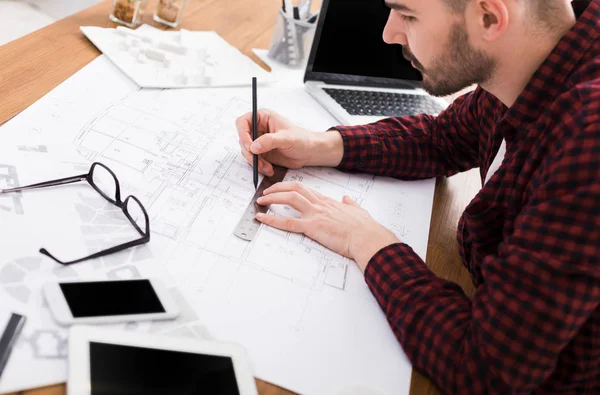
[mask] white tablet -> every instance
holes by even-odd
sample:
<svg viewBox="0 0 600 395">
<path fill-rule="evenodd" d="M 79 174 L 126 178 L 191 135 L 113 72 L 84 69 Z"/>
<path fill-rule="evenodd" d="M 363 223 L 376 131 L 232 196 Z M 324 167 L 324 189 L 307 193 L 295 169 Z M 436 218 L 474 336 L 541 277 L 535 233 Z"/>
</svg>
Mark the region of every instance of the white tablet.
<svg viewBox="0 0 600 395">
<path fill-rule="evenodd" d="M 187 338 L 126 331 L 120 331 L 97 327 L 75 325 L 70 329 L 69 342 L 69 370 L 67 388 L 67 395 L 114 395 L 118 394 L 177 395 L 205 394 L 240 395 L 257 395 L 256 385 L 244 349 L 232 344 L 194 340 Z"/>
</svg>

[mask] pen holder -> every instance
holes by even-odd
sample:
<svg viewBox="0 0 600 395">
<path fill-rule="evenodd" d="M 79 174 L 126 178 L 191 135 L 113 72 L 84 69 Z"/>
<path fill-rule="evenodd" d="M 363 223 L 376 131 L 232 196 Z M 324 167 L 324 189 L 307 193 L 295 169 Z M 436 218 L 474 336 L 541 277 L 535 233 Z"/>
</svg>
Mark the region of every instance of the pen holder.
<svg viewBox="0 0 600 395">
<path fill-rule="evenodd" d="M 276 25 L 268 52 L 267 56 L 271 59 L 289 67 L 300 67 L 306 64 L 310 51 L 315 32 L 316 22 L 311 23 L 293 18 L 280 9 Z"/>
</svg>

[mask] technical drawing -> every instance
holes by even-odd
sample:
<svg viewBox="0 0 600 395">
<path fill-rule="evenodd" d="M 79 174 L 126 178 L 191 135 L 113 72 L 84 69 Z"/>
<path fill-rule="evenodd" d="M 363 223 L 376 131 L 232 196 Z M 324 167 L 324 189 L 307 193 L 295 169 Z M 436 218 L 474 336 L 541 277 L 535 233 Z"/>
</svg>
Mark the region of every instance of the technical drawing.
<svg viewBox="0 0 600 395">
<path fill-rule="evenodd" d="M 48 149 L 46 145 L 19 145 L 18 147 L 17 145 L 17 150 L 27 152 L 32 152 L 47 153 Z"/>
<path fill-rule="evenodd" d="M 142 277 L 138 270 L 135 266 L 131 265 L 122 266 L 111 270 L 107 272 L 107 278 L 115 280 L 123 280 L 138 279 Z"/>
<path fill-rule="evenodd" d="M 46 282 L 53 279 L 68 280 L 79 278 L 77 272 L 69 266 L 50 268 L 50 264 L 47 268 L 41 265 L 42 259 L 41 255 L 34 257 L 25 257 L 4 263 L 0 269 L 0 285 L 7 294 L 20 303 L 25 305 L 29 303 L 36 292 L 40 292 L 40 279 L 44 278 Z"/>
<path fill-rule="evenodd" d="M 90 254 L 140 237 L 124 214 L 122 210 L 106 200 L 96 192 L 92 190 L 88 193 L 78 193 L 74 206 L 80 220 L 80 229 L 88 250 Z M 133 263 L 149 259 L 152 255 L 148 248 L 141 246 L 93 260 L 93 264 L 96 269 L 118 266 L 129 262 Z"/>
<path fill-rule="evenodd" d="M 49 309 L 42 295 L 41 286 L 48 281 L 71 281 L 79 278 L 78 273 L 72 268 L 68 266 L 58 267 L 44 260 L 41 255 L 19 258 L 0 264 L 0 288 L 13 300 L 3 301 L 10 305 L 25 310 L 32 308 L 38 310 L 35 314 L 39 317 L 50 317 Z M 34 328 L 31 333 L 24 332 L 17 343 L 18 347 L 30 349 L 33 359 L 65 359 L 67 354 L 67 336 L 66 331 L 49 327 L 39 328 Z"/>
<path fill-rule="evenodd" d="M 54 330 L 34 330 L 30 336 L 23 335 L 19 341 L 20 346 L 26 345 L 32 349 L 34 358 L 39 359 L 65 359 L 68 355 L 68 335 L 66 331 Z"/>
<path fill-rule="evenodd" d="M 173 329 L 162 332 L 165 334 L 176 336 L 192 337 L 198 340 L 204 340 L 211 341 L 216 340 L 210 333 L 206 327 L 202 325 L 198 324 L 194 324 L 186 326 L 180 327 L 176 327 Z"/>
<path fill-rule="evenodd" d="M 232 236 L 232 230 L 252 195 L 251 173 L 247 164 L 240 159 L 237 145 L 232 145 L 232 125 L 224 121 L 247 110 L 249 103 L 234 97 L 228 100 L 204 98 L 196 103 L 192 97 L 184 102 L 190 106 L 173 106 L 168 91 L 145 92 L 140 91 L 110 106 L 87 124 L 74 141 L 79 151 L 88 159 L 114 165 L 129 175 L 127 188 L 142 200 L 150 215 L 153 233 L 172 240 L 170 256 L 181 256 L 181 250 L 196 249 L 196 255 L 203 254 L 258 267 L 267 272 L 287 278 L 297 284 L 317 290 L 327 285 L 343 291 L 349 260 L 336 255 L 309 239 L 295 235 L 280 234 L 271 229 L 249 245 Z M 331 196 L 348 194 L 358 201 L 367 192 L 373 180 L 373 176 L 348 175 L 322 167 L 289 172 L 287 180 L 298 180 Z M 264 263 L 272 260 L 262 258 L 262 251 L 273 251 L 289 264 L 277 266 Z M 82 219 L 90 219 L 89 208 L 78 207 Z M 203 282 L 195 278 L 194 288 L 203 289 Z M 186 274 L 180 271 L 178 278 L 186 283 Z M 194 109 L 201 105 L 204 111 L 200 114 Z M 206 266 L 214 265 L 210 261 L 203 261 Z"/>
<path fill-rule="evenodd" d="M 212 340 L 213 338 L 208 331 L 208 330 L 200 321 L 197 313 L 177 288 L 171 288 L 169 290 L 180 309 L 180 315 L 174 321 L 155 321 L 151 322 L 149 331 L 152 332 L 177 335 L 181 335 L 206 340 Z"/>
<path fill-rule="evenodd" d="M 21 207 L 20 194 L 0 196 L 0 216 L 23 226 L 23 234 L 39 223 L 40 233 L 31 236 L 29 244 L 4 243 L 7 258 L 0 259 L 0 299 L 15 311 L 22 310 L 30 319 L 17 346 L 16 359 L 37 367 L 21 377 L 9 377 L 0 384 L 0 390 L 49 384 L 58 379 L 65 381 L 66 331 L 53 321 L 48 307 L 43 304 L 39 284 L 56 279 L 124 279 L 157 277 L 165 282 L 183 312 L 176 320 L 160 322 L 146 321 L 124 324 L 125 329 L 232 342 L 244 345 L 255 365 L 257 374 L 302 393 L 337 393 L 340 386 L 376 382 L 393 394 L 402 383 L 403 369 L 410 370 L 358 266 L 305 236 L 262 227 L 253 242 L 246 242 L 231 234 L 254 193 L 251 168 L 241 156 L 234 119 L 251 110 L 249 89 L 141 90 L 102 56 L 5 126 L 23 132 L 14 134 L 17 158 L 42 157 L 50 164 L 63 163 L 65 175 L 87 173 L 90 161 L 101 161 L 115 172 L 121 185 L 121 198 L 134 194 L 144 205 L 150 217 L 151 243 L 73 266 L 63 273 L 53 273 L 56 264 L 34 252 L 55 228 L 55 221 L 40 221 L 35 209 L 43 212 L 46 197 L 43 193 L 26 195 Z M 358 202 L 375 219 L 392 230 L 424 256 L 434 182 L 409 184 L 369 175 L 349 174 L 326 168 L 307 168 L 288 172 L 287 181 L 296 180 L 338 201 L 346 195 Z M 55 197 L 70 197 L 60 201 L 70 227 L 54 251 L 69 248 L 71 240 L 82 253 L 89 253 L 140 237 L 121 211 L 83 183 L 73 189 L 65 187 Z M 297 89 L 264 88 L 260 105 L 287 113 L 296 124 L 313 111 L 309 124 L 324 130 L 331 118 L 321 114 L 311 99 Z M 0 188 L 35 179 L 35 168 L 0 166 Z M 379 365 L 365 365 L 358 362 L 373 357 L 400 375 L 386 375 Z M 80 154 L 81 158 L 59 154 L 53 144 L 66 144 Z M 272 205 L 271 215 L 298 216 L 292 208 Z M 322 377 L 309 377 L 311 370 L 332 373 Z M 43 144 L 47 144 L 48 152 L 37 155 Z M 347 383 L 350 376 L 358 382 Z"/>
<path fill-rule="evenodd" d="M 41 309 L 41 312 L 35 313 L 41 316 L 50 316 L 49 309 L 42 296 L 41 287 L 44 281 L 67 281 L 79 279 L 78 273 L 71 267 L 57 267 L 47 262 L 44 265 L 42 256 L 33 256 L 15 259 L 4 263 L 0 265 L 0 288 L 13 300 L 5 301 L 12 305 L 24 309 L 28 308 Z M 43 328 L 36 328 L 29 334 L 25 333 L 19 338 L 18 346 L 28 348 L 35 359 L 64 359 L 67 355 L 67 333 L 59 329 Z"/>
<path fill-rule="evenodd" d="M 12 193 L 10 194 L 0 194 L 0 210 L 21 215 L 25 214 L 23 208 L 21 201 L 21 193 Z M 17 171 L 15 166 L 8 164 L 0 164 L 0 189 L 19 187 L 20 185 Z"/>
<path fill-rule="evenodd" d="M 201 340 L 215 340 L 205 325 L 200 320 L 197 313 L 177 288 L 170 288 L 169 291 L 172 295 L 175 302 L 180 309 L 180 315 L 174 320 L 143 322 L 130 322 L 125 325 L 125 330 L 147 330 L 148 332 L 165 334 L 179 336 L 192 337 Z"/>
</svg>

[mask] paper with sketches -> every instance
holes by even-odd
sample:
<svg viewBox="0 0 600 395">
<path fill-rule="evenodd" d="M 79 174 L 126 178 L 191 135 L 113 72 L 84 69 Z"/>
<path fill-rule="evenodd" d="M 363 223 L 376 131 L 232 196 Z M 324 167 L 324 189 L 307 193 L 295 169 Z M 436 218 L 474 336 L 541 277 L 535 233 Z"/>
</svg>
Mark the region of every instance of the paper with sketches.
<svg viewBox="0 0 600 395">
<path fill-rule="evenodd" d="M 66 380 L 64 332 L 55 327 L 38 295 L 37 284 L 52 278 L 126 277 L 159 276 L 169 283 L 185 312 L 176 323 L 140 323 L 126 326 L 131 329 L 238 342 L 248 350 L 256 377 L 301 393 L 312 394 L 352 393 L 358 388 L 373 394 L 408 394 L 412 369 L 355 263 L 329 251 L 307 238 L 263 227 L 254 241 L 248 244 L 231 234 L 254 191 L 251 168 L 240 155 L 234 120 L 251 109 L 251 90 L 238 88 L 171 90 L 141 90 L 125 77 L 104 57 L 100 57 L 0 129 L 0 136 L 9 146 L 40 146 L 46 144 L 72 144 L 81 154 L 82 164 L 64 163 L 57 156 L 47 159 L 59 166 L 84 167 L 91 161 L 102 161 L 116 172 L 126 193 L 138 196 L 151 215 L 152 240 L 148 245 L 97 261 L 78 264 L 65 271 L 35 252 L 42 245 L 69 258 L 122 238 L 118 214 L 106 212 L 106 206 L 85 186 L 67 186 L 37 194 L 23 194 L 11 212 L 0 212 L 2 222 L 0 271 L 0 300 L 35 313 L 38 318 L 27 331 L 27 342 L 22 345 L 0 392 Z M 405 182 L 356 174 L 348 174 L 325 168 L 311 168 L 288 172 L 287 180 L 298 180 L 339 200 L 346 193 L 413 247 L 420 256 L 425 258 L 434 187 L 433 180 Z M 300 87 L 259 89 L 258 106 L 272 108 L 307 128 L 323 132 L 336 121 Z M 3 161 L 21 178 L 32 180 L 39 165 L 45 167 L 44 178 L 53 172 L 47 162 L 30 160 L 31 167 L 7 160 Z M 31 344 L 42 335 L 55 346 L 38 354 Z M 278 214 L 293 215 L 286 207 L 273 207 Z M 55 225 L 60 219 L 61 235 L 57 238 Z M 42 201 L 54 208 L 44 214 Z M 30 237 L 28 229 L 37 229 Z"/>
<path fill-rule="evenodd" d="M 114 29 L 89 26 L 82 26 L 81 30 L 86 37 L 140 87 L 149 88 L 173 88 L 238 86 L 251 85 L 251 77 L 256 77 L 261 84 L 272 80 L 269 74 L 237 49 L 228 43 L 214 31 L 163 31 L 156 29 L 147 29 L 145 24 L 136 30 L 120 27 Z"/>
<path fill-rule="evenodd" d="M 28 319 L 0 383 L 0 393 L 66 381 L 67 330 L 54 322 L 41 291 L 43 284 L 50 281 L 66 281 L 82 279 L 123 279 L 141 277 L 157 277 L 168 284 L 168 272 L 155 261 L 148 245 L 88 263 L 62 267 L 38 252 L 43 246 L 56 256 L 66 260 L 84 256 L 101 249 L 138 237 L 121 210 L 104 200 L 85 182 L 53 188 L 34 190 L 20 193 L 0 194 L 0 285 L 0 299 L 2 307 L 25 314 Z M 0 189 L 86 173 L 90 165 L 74 152 L 45 144 L 36 145 L 8 143 L 0 148 Z"/>
</svg>

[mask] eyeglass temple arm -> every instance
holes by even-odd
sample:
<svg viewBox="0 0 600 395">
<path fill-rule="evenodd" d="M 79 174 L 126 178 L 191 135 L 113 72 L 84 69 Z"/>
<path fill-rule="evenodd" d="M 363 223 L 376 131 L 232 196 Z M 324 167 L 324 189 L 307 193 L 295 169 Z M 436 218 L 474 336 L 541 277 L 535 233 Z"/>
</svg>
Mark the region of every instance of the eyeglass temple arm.
<svg viewBox="0 0 600 395">
<path fill-rule="evenodd" d="M 149 235 L 142 236 L 142 238 L 118 245 L 102 251 L 97 252 L 88 256 L 75 260 L 66 262 L 62 261 L 55 257 L 44 248 L 42 248 L 38 251 L 42 254 L 47 256 L 52 259 L 56 262 L 62 265 L 69 265 L 104 256 L 123 250 L 139 245 L 146 243 L 149 239 Z"/>
<path fill-rule="evenodd" d="M 18 187 L 7 189 L 0 189 L 0 194 L 3 193 L 16 192 L 33 189 L 49 187 L 64 185 L 87 180 L 88 174 L 83 174 L 81 175 L 75 176 L 59 179 L 43 182 L 38 183 L 25 186 Z"/>
</svg>

